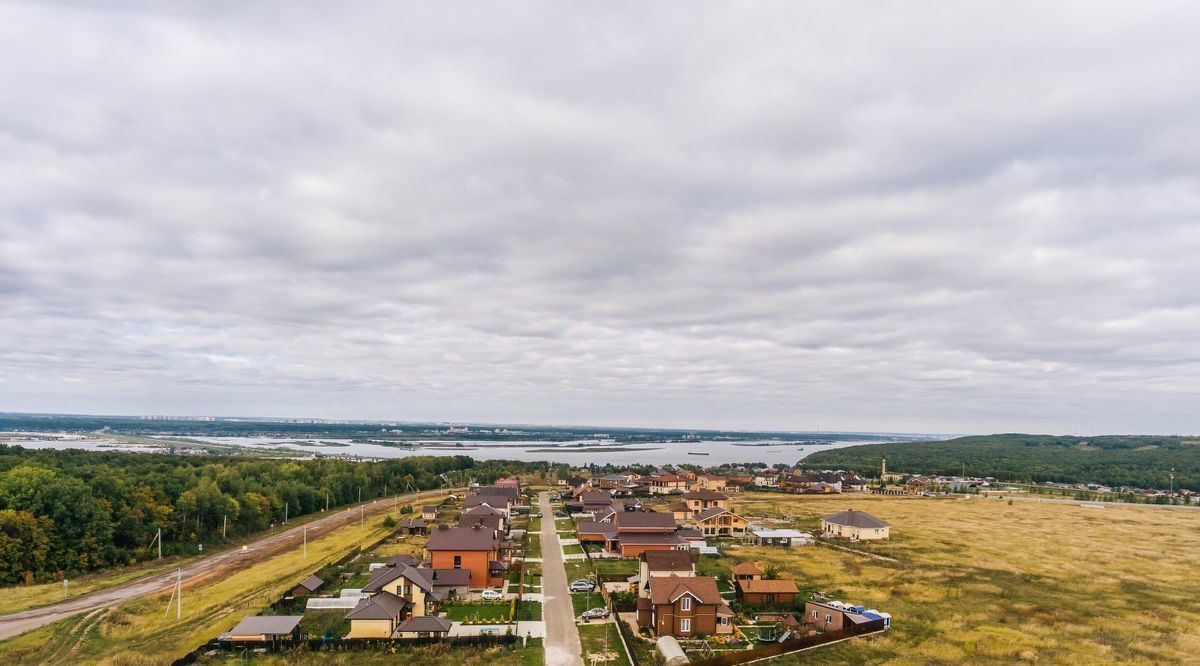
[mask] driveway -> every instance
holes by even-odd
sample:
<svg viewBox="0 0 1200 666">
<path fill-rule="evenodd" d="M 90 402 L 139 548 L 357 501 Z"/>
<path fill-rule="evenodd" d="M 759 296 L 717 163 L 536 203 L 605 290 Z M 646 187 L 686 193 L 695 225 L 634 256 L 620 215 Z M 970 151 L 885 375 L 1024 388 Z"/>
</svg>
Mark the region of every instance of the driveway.
<svg viewBox="0 0 1200 666">
<path fill-rule="evenodd" d="M 544 600 L 543 615 L 545 619 L 545 665 L 550 666 L 583 666 L 580 641 L 574 618 L 574 612 L 567 586 L 566 575 L 554 520 L 542 520 L 541 533 L 543 558 L 542 569 L 542 580 Z M 548 493 L 544 492 L 539 494 L 539 505 L 543 516 L 552 516 Z"/>
</svg>

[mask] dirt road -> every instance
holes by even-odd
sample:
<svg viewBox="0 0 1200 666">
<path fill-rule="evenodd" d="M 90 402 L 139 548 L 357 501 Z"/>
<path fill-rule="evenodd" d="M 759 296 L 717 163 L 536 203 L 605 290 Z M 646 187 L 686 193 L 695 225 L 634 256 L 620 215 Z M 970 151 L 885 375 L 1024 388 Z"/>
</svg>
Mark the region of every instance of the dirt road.
<svg viewBox="0 0 1200 666">
<path fill-rule="evenodd" d="M 174 584 L 177 573 L 174 569 L 154 573 L 102 590 L 34 609 L 0 616 L 0 641 L 74 615 L 114 606 L 132 599 L 165 591 Z M 296 547 L 303 541 L 304 525 L 299 525 L 261 538 L 247 545 L 245 550 L 238 548 L 221 551 L 183 565 L 182 570 L 184 587 L 192 587 L 230 570 L 239 569 L 274 556 L 287 549 Z M 394 499 L 388 498 L 335 511 L 328 516 L 306 523 L 309 539 L 317 538 L 341 527 L 360 521 L 361 517 L 385 512 L 393 507 Z M 401 504 L 410 503 L 423 498 L 445 495 L 448 490 L 402 495 L 397 498 Z"/>
</svg>

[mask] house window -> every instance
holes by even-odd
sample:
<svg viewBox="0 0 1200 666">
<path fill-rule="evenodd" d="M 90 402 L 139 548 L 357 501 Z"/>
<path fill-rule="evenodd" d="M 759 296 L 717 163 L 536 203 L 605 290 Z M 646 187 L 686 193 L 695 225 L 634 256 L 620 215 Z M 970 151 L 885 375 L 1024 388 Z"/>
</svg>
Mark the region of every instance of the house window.
<svg viewBox="0 0 1200 666">
<path fill-rule="evenodd" d="M 828 623 L 832 623 L 832 617 L 830 614 L 826 614 L 825 617 L 825 621 L 828 625 Z"/>
<path fill-rule="evenodd" d="M 459 554 L 454 556 L 453 568 L 457 569 L 461 568 L 462 562 L 462 558 Z"/>
<path fill-rule="evenodd" d="M 818 610 L 814 609 L 813 611 L 812 609 L 812 618 L 815 619 L 819 619 L 819 614 Z"/>
<path fill-rule="evenodd" d="M 680 620 L 680 629 L 681 633 L 691 633 L 691 618 L 685 618 Z"/>
<path fill-rule="evenodd" d="M 727 625 L 730 623 L 730 619 L 728 617 L 722 616 L 723 617 L 719 618 L 719 623 L 722 625 Z"/>
<path fill-rule="evenodd" d="M 684 596 L 682 600 L 681 607 L 681 611 L 690 611 L 692 608 L 692 598 Z"/>
</svg>

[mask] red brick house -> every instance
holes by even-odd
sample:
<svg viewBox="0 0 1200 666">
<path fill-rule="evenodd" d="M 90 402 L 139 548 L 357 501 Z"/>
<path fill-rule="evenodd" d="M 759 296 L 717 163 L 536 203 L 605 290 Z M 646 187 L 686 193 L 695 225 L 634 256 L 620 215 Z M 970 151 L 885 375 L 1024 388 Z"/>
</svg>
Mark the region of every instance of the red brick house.
<svg viewBox="0 0 1200 666">
<path fill-rule="evenodd" d="M 734 630 L 733 622 L 734 614 L 718 593 L 715 577 L 686 577 L 669 576 L 650 578 L 650 596 L 637 599 L 637 616 L 639 625 L 651 627 L 660 636 L 691 637 L 695 636 L 732 634 Z"/>
</svg>

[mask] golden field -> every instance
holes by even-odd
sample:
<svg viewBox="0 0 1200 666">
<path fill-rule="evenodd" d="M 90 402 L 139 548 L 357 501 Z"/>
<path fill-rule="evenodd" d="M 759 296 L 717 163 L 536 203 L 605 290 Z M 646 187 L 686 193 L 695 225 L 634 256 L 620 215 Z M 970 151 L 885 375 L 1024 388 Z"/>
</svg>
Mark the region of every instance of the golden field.
<svg viewBox="0 0 1200 666">
<path fill-rule="evenodd" d="M 735 510 L 747 516 L 767 515 L 791 518 L 798 527 L 816 532 L 818 516 L 851 508 L 864 510 L 892 524 L 890 541 L 850 544 L 852 548 L 896 559 L 893 563 L 821 546 L 788 549 L 744 547 L 728 551 L 737 559 L 776 563 L 782 575 L 797 579 L 802 590 L 820 590 L 848 603 L 863 604 L 893 614 L 893 628 L 882 636 L 859 639 L 771 661 L 778 665 L 806 663 L 933 664 L 990 663 L 1200 663 L 1200 511 L 1126 507 L 1087 508 L 1070 504 L 858 495 L 804 496 L 747 493 L 733 498 Z"/>
</svg>

